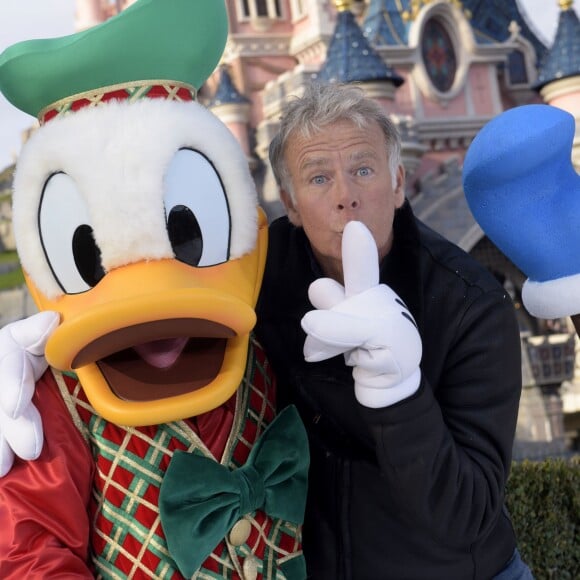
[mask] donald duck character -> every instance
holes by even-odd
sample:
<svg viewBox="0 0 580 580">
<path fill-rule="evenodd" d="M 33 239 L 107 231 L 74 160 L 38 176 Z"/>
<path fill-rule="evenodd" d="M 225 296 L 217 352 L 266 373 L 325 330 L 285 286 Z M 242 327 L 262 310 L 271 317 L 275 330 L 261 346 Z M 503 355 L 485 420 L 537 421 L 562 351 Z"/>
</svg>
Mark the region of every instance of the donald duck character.
<svg viewBox="0 0 580 580">
<path fill-rule="evenodd" d="M 30 291 L 47 325 L 46 370 L 38 366 L 34 403 L 43 418 L 46 436 L 37 461 L 19 462 L 0 481 L 0 578 L 56 578 L 304 578 L 305 570 L 301 547 L 301 526 L 305 506 L 308 453 L 305 432 L 292 406 L 275 417 L 274 381 L 263 352 L 251 334 L 266 255 L 267 229 L 243 152 L 228 129 L 196 101 L 196 92 L 219 62 L 227 37 L 227 15 L 223 0 L 139 0 L 125 11 L 96 27 L 70 36 L 15 44 L 0 55 L 0 90 L 16 107 L 38 118 L 40 127 L 24 147 L 17 166 L 13 198 L 13 220 L 18 252 Z"/>
</svg>

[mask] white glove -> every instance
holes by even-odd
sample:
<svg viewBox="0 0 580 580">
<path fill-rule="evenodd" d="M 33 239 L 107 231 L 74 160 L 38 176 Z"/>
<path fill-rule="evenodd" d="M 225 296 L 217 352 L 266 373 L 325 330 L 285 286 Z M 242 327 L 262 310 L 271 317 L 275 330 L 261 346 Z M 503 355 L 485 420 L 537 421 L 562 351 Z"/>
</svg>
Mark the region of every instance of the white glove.
<svg viewBox="0 0 580 580">
<path fill-rule="evenodd" d="M 379 284 L 379 268 L 377 247 L 372 235 L 362 222 L 349 222 L 343 231 L 342 256 L 345 287 L 330 278 L 317 279 L 309 288 L 309 299 L 317 310 L 309 311 L 302 319 L 302 326 L 307 335 L 304 347 L 305 359 L 309 362 L 321 361 L 343 353 L 346 364 L 353 367 L 356 399 L 364 406 L 375 408 L 389 406 L 413 394 L 419 387 L 421 376 L 419 365 L 422 354 L 422 343 L 415 321 L 404 303 L 392 289 L 384 284 Z"/>
<path fill-rule="evenodd" d="M 43 441 L 42 424 L 40 414 L 31 402 L 37 380 L 42 376 L 48 365 L 44 357 L 44 350 L 46 342 L 59 323 L 59 313 L 50 311 L 44 311 L 25 319 L 8 324 L 0 329 L 0 478 L 11 470 L 15 454 L 25 460 L 37 459 L 42 449 Z"/>
</svg>

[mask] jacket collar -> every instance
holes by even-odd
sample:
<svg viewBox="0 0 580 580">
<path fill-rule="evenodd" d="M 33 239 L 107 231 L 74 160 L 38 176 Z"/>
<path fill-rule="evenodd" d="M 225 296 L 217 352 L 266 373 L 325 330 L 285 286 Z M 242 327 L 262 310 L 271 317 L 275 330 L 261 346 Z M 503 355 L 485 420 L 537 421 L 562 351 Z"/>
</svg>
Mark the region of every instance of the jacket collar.
<svg viewBox="0 0 580 580">
<path fill-rule="evenodd" d="M 393 226 L 394 238 L 393 245 L 390 252 L 383 260 L 380 267 L 380 282 L 388 285 L 403 299 L 416 321 L 421 332 L 422 327 L 424 296 L 424 284 L 420 271 L 420 234 L 417 221 L 407 200 L 396 212 Z"/>
</svg>

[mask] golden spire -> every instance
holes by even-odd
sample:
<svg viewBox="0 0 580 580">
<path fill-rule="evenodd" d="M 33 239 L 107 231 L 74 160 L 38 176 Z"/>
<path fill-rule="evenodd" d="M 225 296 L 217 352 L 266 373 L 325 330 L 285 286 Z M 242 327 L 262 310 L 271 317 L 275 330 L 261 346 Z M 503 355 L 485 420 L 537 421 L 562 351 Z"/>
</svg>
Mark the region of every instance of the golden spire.
<svg viewBox="0 0 580 580">
<path fill-rule="evenodd" d="M 565 11 L 571 9 L 573 4 L 573 0 L 559 0 L 559 5 L 562 11 Z"/>
<path fill-rule="evenodd" d="M 347 11 L 351 9 L 352 0 L 334 0 L 338 12 L 340 12 Z"/>
</svg>

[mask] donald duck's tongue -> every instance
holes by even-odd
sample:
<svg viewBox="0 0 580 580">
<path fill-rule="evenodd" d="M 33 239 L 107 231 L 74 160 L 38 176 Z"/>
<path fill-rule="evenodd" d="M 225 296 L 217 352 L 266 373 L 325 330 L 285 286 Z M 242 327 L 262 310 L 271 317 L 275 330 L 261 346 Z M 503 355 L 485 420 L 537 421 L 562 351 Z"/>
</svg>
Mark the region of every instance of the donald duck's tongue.
<svg viewBox="0 0 580 580">
<path fill-rule="evenodd" d="M 139 356 L 150 365 L 159 369 L 165 369 L 171 367 L 179 357 L 186 345 L 189 339 L 186 337 L 178 337 L 180 338 L 161 339 L 140 344 L 133 347 Z"/>
</svg>

